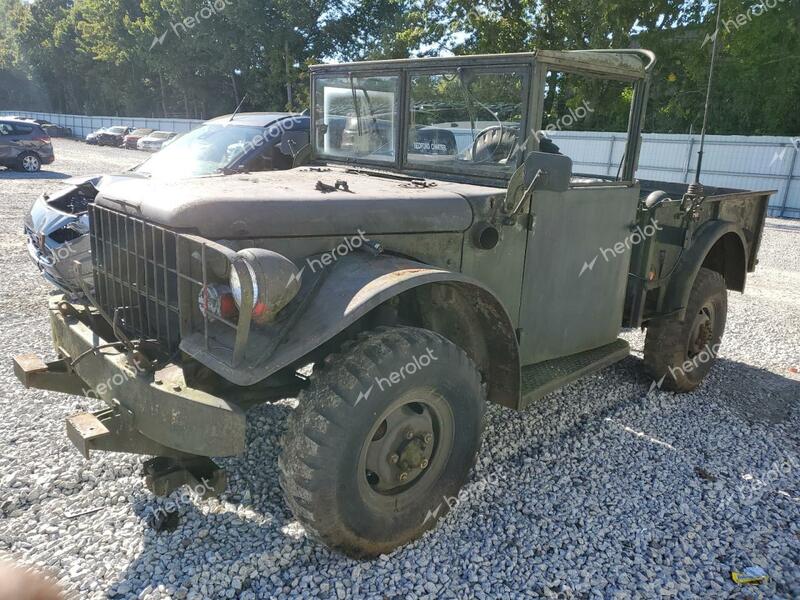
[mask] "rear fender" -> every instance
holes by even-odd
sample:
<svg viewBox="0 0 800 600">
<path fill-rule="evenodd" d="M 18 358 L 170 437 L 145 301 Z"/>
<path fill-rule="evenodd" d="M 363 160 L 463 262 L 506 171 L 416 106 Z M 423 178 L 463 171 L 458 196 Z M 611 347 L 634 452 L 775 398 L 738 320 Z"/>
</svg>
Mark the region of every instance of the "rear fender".
<svg viewBox="0 0 800 600">
<path fill-rule="evenodd" d="M 727 289 L 744 292 L 748 267 L 746 258 L 748 255 L 746 239 L 740 227 L 736 223 L 725 221 L 711 221 L 700 227 L 693 240 L 692 245 L 684 254 L 678 267 L 671 279 L 662 308 L 662 313 L 676 315 L 679 319 L 683 319 L 693 285 L 699 270 L 704 267 L 720 272 L 725 279 Z"/>
</svg>

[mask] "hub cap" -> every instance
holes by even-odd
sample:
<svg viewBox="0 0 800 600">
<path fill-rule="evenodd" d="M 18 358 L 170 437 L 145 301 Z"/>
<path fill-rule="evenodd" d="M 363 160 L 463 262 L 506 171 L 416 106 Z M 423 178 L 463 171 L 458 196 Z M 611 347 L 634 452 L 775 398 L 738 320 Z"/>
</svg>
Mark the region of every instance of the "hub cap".
<svg viewBox="0 0 800 600">
<path fill-rule="evenodd" d="M 687 354 L 690 359 L 694 358 L 708 347 L 710 352 L 710 345 L 713 339 L 715 315 L 713 304 L 709 303 L 703 306 L 695 318 L 690 335 Z"/>
<path fill-rule="evenodd" d="M 392 496 L 407 492 L 424 479 L 425 474 L 439 469 L 447 458 L 452 445 L 452 421 L 441 409 L 441 398 L 429 391 L 432 397 L 426 398 L 419 394 L 414 394 L 406 400 L 393 403 L 373 429 L 369 438 L 364 445 L 362 453 L 363 476 L 368 487 L 374 492 L 383 496 Z"/>
<path fill-rule="evenodd" d="M 29 155 L 24 157 L 22 161 L 22 165 L 24 170 L 28 172 L 34 172 L 38 170 L 40 165 L 38 158 L 34 156 Z"/>
</svg>

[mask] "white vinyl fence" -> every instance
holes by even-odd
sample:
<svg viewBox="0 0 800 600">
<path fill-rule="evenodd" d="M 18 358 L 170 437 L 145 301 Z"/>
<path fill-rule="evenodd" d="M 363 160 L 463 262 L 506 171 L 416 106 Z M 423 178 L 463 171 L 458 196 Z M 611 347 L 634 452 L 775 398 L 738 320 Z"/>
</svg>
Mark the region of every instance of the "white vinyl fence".
<svg viewBox="0 0 800 600">
<path fill-rule="evenodd" d="M 707 185 L 748 190 L 778 190 L 771 198 L 769 216 L 800 219 L 800 138 L 765 136 L 714 136 L 706 136 L 701 182 Z M 644 134 L 637 175 L 639 179 L 689 183 L 694 179 L 700 135 L 671 134 Z M 552 133 L 552 138 L 564 154 L 573 159 L 575 173 L 616 175 L 625 148 L 626 133 L 556 131 Z"/>
<path fill-rule="evenodd" d="M 769 136 L 707 136 L 702 181 L 706 185 L 751 190 L 777 190 L 770 203 L 770 216 L 800 219 L 800 138 Z M 699 145 L 699 135 L 673 134 L 644 134 L 637 176 L 641 179 L 689 183 L 693 179 Z M 555 131 L 550 134 L 563 153 L 573 158 L 575 171 L 579 173 L 611 175 L 616 173 L 624 152 L 626 137 L 625 133 Z M 44 119 L 72 129 L 75 136 L 82 137 L 94 130 L 115 125 L 152 128 L 182 133 L 190 131 L 203 122 L 198 120 L 68 115 L 22 111 L 0 111 L 0 115 L 16 115 Z"/>
<path fill-rule="evenodd" d="M 102 116 L 92 116 L 60 114 L 24 111 L 0 111 L 1 116 L 20 116 L 47 120 L 62 126 L 71 128 L 74 136 L 82 138 L 91 132 L 101 128 L 120 125 L 136 128 L 149 128 L 180 133 L 185 133 L 201 125 L 204 121 L 187 119 L 173 119 L 130 117 Z"/>
</svg>

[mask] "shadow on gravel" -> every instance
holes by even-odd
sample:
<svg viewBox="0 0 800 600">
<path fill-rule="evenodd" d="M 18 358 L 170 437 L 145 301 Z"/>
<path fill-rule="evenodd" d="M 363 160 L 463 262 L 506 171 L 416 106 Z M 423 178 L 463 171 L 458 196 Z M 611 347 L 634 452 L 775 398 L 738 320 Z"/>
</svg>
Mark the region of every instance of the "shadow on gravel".
<svg viewBox="0 0 800 600">
<path fill-rule="evenodd" d="M 726 406 L 740 417 L 751 423 L 778 424 L 787 421 L 800 404 L 800 381 L 781 376 L 770 371 L 734 361 L 719 359 L 714 367 L 716 374 L 714 385 L 725 395 Z M 704 385 L 710 385 L 707 381 Z"/>
<path fill-rule="evenodd" d="M 349 579 L 348 575 L 360 563 L 329 551 L 323 546 L 308 540 L 285 505 L 279 485 L 277 459 L 286 418 L 292 409 L 283 403 L 260 406 L 248 412 L 247 453 L 240 457 L 216 460 L 227 471 L 229 482 L 228 489 L 219 500 L 202 501 L 180 498 L 187 488 L 177 491 L 168 498 L 178 505 L 179 517 L 175 530 L 157 532 L 147 524 L 148 517 L 165 504 L 165 499 L 157 498 L 148 492 L 138 493 L 132 500 L 134 511 L 140 518 L 142 531 L 131 531 L 131 536 L 141 536 L 143 547 L 139 554 L 119 576 L 118 582 L 107 591 L 108 599 L 137 598 L 146 588 L 155 589 L 159 584 L 194 591 L 204 598 L 218 598 L 233 588 L 236 598 L 249 591 L 248 597 L 262 598 L 273 597 L 284 587 L 288 593 L 297 578 L 319 570 L 323 565 L 341 570 L 341 583 L 357 596 L 358 578 Z M 207 591 L 192 583 L 192 576 L 206 573 L 203 581 L 212 585 Z"/>
<path fill-rule="evenodd" d="M 0 180 L 59 180 L 71 178 L 71 175 L 54 171 L 44 170 L 34 173 L 30 173 L 0 168 Z"/>
</svg>

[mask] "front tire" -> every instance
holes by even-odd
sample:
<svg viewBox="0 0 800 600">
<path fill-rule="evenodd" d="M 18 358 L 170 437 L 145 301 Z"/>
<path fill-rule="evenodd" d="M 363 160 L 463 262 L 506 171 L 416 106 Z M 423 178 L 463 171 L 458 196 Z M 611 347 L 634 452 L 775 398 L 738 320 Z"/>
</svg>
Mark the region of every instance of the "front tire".
<svg viewBox="0 0 800 600">
<path fill-rule="evenodd" d="M 279 463 L 281 484 L 288 506 L 310 535 L 334 549 L 356 558 L 374 557 L 418 538 L 447 513 L 475 462 L 484 429 L 485 393 L 478 370 L 461 349 L 434 332 L 410 327 L 383 328 L 359 338 L 346 351 L 325 360 L 324 367 L 312 374 L 310 386 L 300 394 L 299 406 L 289 418 Z"/>
<path fill-rule="evenodd" d="M 18 170 L 30 173 L 40 172 L 41 167 L 41 160 L 37 154 L 32 152 L 25 152 L 18 157 Z"/>
<path fill-rule="evenodd" d="M 725 328 L 727 312 L 727 291 L 724 279 L 720 273 L 701 267 L 693 285 L 683 321 L 671 316 L 648 326 L 644 351 L 645 366 L 649 373 L 663 388 L 678 392 L 688 392 L 698 387 L 710 370 L 717 356 Z"/>
</svg>

